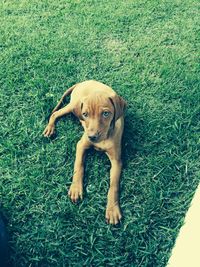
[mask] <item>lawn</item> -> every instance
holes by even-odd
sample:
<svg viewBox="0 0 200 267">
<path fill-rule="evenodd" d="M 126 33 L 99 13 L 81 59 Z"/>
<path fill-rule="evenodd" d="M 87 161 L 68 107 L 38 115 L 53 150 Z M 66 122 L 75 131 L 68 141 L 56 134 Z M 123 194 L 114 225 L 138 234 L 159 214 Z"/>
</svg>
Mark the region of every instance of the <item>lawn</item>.
<svg viewBox="0 0 200 267">
<path fill-rule="evenodd" d="M 199 46 L 199 1 L 195 0 L 144 1 L 134 0 L 119 1 L 75 0 L 44 0 L 1 0 L 0 5 L 0 92 L 1 96 L 0 153 L 0 205 L 7 222 L 11 262 L 13 266 L 65 267 L 100 266 L 164 267 L 167 261 L 189 204 L 200 179 L 199 161 L 200 107 L 199 69 L 197 53 Z M 106 225 L 105 218 L 106 193 L 109 185 L 109 161 L 105 155 L 98 152 L 90 151 L 87 157 L 85 177 L 85 199 L 78 205 L 72 204 L 68 198 L 67 193 L 72 177 L 76 145 L 83 131 L 77 119 L 70 115 L 60 120 L 57 125 L 57 133 L 54 138 L 45 139 L 42 134 L 50 113 L 65 90 L 76 82 L 94 79 L 108 84 L 128 102 L 125 121 L 125 129 L 123 141 L 123 159 L 124 165 L 121 181 L 120 201 L 123 214 L 123 222 L 117 227 Z"/>
</svg>

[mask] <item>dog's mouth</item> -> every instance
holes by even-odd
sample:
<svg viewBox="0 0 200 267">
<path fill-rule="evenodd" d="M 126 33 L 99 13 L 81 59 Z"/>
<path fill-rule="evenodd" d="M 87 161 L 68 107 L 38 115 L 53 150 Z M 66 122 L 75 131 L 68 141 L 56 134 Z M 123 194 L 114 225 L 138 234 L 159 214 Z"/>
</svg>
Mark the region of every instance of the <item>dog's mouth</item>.
<svg viewBox="0 0 200 267">
<path fill-rule="evenodd" d="M 95 143 L 101 142 L 104 138 L 104 136 L 102 134 L 98 133 L 99 134 L 92 135 L 88 135 L 88 140 L 89 138 L 90 142 Z"/>
<path fill-rule="evenodd" d="M 98 143 L 100 141 L 100 137 L 98 136 L 88 136 L 88 139 L 93 143 Z"/>
</svg>

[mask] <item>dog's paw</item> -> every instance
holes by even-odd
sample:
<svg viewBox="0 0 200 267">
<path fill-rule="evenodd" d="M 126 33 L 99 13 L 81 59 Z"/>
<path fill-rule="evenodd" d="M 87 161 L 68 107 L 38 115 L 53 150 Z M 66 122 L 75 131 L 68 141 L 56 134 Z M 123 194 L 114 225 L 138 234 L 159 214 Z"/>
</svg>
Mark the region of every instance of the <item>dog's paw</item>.
<svg viewBox="0 0 200 267">
<path fill-rule="evenodd" d="M 44 131 L 43 130 L 43 134 L 45 137 L 49 137 L 54 134 L 55 126 L 53 125 L 47 125 Z"/>
<path fill-rule="evenodd" d="M 115 225 L 119 223 L 122 217 L 119 205 L 117 204 L 113 206 L 107 206 L 106 211 L 106 219 L 107 223 Z"/>
<path fill-rule="evenodd" d="M 71 201 L 75 203 L 80 199 L 82 200 L 83 196 L 83 187 L 81 183 L 80 184 L 78 183 L 72 183 L 69 190 L 68 195 L 71 199 Z"/>
</svg>

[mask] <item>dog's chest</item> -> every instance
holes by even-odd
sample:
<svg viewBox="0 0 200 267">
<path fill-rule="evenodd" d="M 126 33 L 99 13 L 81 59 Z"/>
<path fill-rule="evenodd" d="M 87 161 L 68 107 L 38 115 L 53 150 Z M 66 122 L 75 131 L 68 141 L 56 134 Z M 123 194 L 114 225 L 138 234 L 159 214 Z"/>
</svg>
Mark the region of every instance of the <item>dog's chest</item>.
<svg viewBox="0 0 200 267">
<path fill-rule="evenodd" d="M 94 149 L 98 151 L 105 152 L 109 149 L 110 149 L 111 146 L 112 148 L 112 144 L 109 140 L 105 140 L 97 144 L 94 144 Z"/>
<path fill-rule="evenodd" d="M 102 148 L 94 146 L 94 149 L 101 152 L 102 152 L 106 151 L 102 149 Z"/>
</svg>

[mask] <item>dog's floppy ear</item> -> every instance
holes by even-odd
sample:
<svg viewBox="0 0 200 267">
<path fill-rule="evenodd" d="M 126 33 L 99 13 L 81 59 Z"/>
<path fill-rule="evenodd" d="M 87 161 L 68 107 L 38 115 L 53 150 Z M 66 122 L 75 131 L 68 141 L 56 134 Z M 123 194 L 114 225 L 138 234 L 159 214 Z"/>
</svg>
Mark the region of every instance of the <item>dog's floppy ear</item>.
<svg viewBox="0 0 200 267">
<path fill-rule="evenodd" d="M 74 115 L 80 119 L 81 120 L 83 120 L 82 113 L 82 111 L 83 103 L 80 101 L 78 102 L 77 103 L 73 109 L 72 111 Z"/>
<path fill-rule="evenodd" d="M 117 95 L 113 96 L 115 97 L 109 97 L 110 100 L 114 108 L 114 117 L 113 119 L 115 123 L 123 114 L 127 104 L 126 104 L 125 100 L 121 97 Z"/>
</svg>

